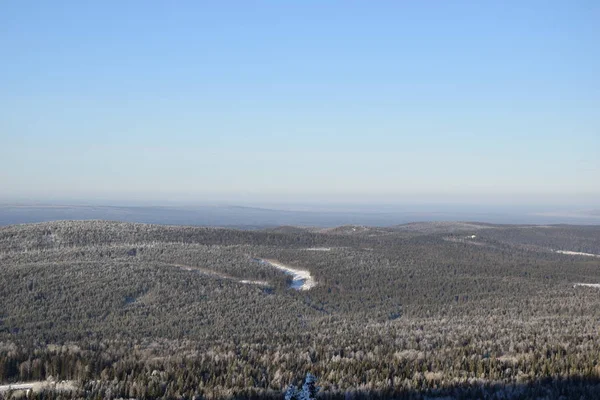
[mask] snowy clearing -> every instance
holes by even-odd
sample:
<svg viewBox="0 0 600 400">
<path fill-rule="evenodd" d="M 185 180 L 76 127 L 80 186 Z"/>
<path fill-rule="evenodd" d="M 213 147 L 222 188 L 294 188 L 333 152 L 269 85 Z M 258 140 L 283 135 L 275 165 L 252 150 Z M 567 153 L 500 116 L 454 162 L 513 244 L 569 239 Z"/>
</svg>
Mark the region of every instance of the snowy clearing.
<svg viewBox="0 0 600 400">
<path fill-rule="evenodd" d="M 600 284 L 581 283 L 580 283 L 575 283 L 573 287 L 575 288 L 578 287 L 588 287 L 599 288 L 600 290 Z"/>
<path fill-rule="evenodd" d="M 591 257 L 596 257 L 600 258 L 600 255 L 588 253 L 578 252 L 573 251 L 555 250 L 556 253 L 564 254 L 569 255 L 575 255 Z"/>
<path fill-rule="evenodd" d="M 31 390 L 34 392 L 38 392 L 44 389 L 51 389 L 59 391 L 70 391 L 77 390 L 73 381 L 63 381 L 59 382 L 47 381 L 32 381 L 34 382 L 18 383 L 4 385 L 0 385 L 0 393 L 12 390 L 22 390 L 24 391 Z"/>
<path fill-rule="evenodd" d="M 249 280 L 241 280 L 238 282 L 245 284 L 252 284 L 256 285 L 267 286 L 269 283 L 265 281 Z"/>
<path fill-rule="evenodd" d="M 309 271 L 292 268 L 282 264 L 276 261 L 272 260 L 261 259 L 260 261 L 278 269 L 290 275 L 292 275 L 293 279 L 290 288 L 297 290 L 308 290 L 316 286 L 316 282 L 311 275 Z"/>
</svg>

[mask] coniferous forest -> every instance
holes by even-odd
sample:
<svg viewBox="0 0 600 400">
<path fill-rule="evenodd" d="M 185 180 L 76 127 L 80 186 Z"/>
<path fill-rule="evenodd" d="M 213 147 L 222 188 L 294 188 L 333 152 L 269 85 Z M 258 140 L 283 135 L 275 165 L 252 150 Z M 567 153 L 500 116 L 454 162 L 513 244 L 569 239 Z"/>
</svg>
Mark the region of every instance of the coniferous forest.
<svg viewBox="0 0 600 400">
<path fill-rule="evenodd" d="M 60 222 L 0 227 L 0 398 L 174 399 L 287 398 L 352 399 L 368 398 L 459 399 L 600 398 L 600 286 L 600 234 L 600 226 L 545 226 L 497 225 L 474 223 L 417 223 L 385 228 L 346 226 L 328 229 L 291 227 L 251 230 L 152 225 L 95 221 Z M 33 390 L 19 389 L 19 384 L 34 382 Z M 305 287 L 308 275 L 315 286 Z M 302 271 L 301 281 L 292 271 Z"/>
</svg>

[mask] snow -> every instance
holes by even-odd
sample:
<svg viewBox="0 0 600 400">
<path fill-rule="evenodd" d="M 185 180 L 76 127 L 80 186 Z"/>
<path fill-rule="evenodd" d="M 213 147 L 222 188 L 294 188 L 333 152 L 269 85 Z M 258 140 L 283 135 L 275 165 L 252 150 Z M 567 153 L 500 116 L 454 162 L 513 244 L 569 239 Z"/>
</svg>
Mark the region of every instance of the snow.
<svg viewBox="0 0 600 400">
<path fill-rule="evenodd" d="M 304 290 L 309 290 L 315 286 L 316 286 L 316 282 L 308 270 L 295 269 L 285 265 L 273 260 L 262 260 L 261 258 L 261 262 L 265 263 L 282 271 L 287 274 L 292 275 L 293 279 L 290 286 L 292 289 L 306 291 Z"/>
<path fill-rule="evenodd" d="M 249 280 L 241 280 L 238 282 L 245 284 L 252 284 L 256 285 L 267 286 L 268 284 L 269 283 L 265 281 Z"/>
<path fill-rule="evenodd" d="M 48 381 L 32 381 L 34 382 L 18 383 L 4 385 L 0 385 L 0 393 L 11 390 L 31 390 L 34 392 L 38 392 L 44 389 L 53 389 L 59 391 L 72 391 L 76 389 L 75 385 L 73 381 L 62 381 L 58 382 Z"/>
<path fill-rule="evenodd" d="M 311 251 L 331 251 L 331 248 L 327 247 L 314 247 L 312 248 L 307 248 L 304 250 Z"/>
<path fill-rule="evenodd" d="M 557 253 L 569 255 L 577 255 L 591 257 L 596 257 L 600 258 L 600 255 L 596 254 L 587 253 L 571 251 L 559 250 L 555 250 L 556 254 Z"/>
<path fill-rule="evenodd" d="M 575 283 L 573 287 L 575 288 L 578 287 L 587 287 L 600 288 L 600 284 L 581 283 Z"/>
</svg>

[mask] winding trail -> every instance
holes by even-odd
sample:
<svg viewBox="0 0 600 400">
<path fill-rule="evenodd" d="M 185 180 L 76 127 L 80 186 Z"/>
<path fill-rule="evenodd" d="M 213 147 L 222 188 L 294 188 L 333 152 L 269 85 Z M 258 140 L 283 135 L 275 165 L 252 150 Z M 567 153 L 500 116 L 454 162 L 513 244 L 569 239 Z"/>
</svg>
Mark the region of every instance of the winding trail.
<svg viewBox="0 0 600 400">
<path fill-rule="evenodd" d="M 521 246 L 508 243 L 504 243 L 518 248 L 530 251 L 545 252 L 551 252 L 559 254 L 575 256 L 582 256 L 587 257 L 600 258 L 600 254 L 587 253 L 567 250 L 558 250 L 550 248 L 534 246 L 526 247 Z M 479 242 L 467 239 L 472 239 L 477 237 L 474 235 L 470 235 L 462 238 L 456 237 L 443 237 L 442 239 L 446 241 L 460 243 L 468 244 L 478 246 L 484 246 L 492 248 L 497 247 L 488 243 Z"/>
<path fill-rule="evenodd" d="M 303 291 L 309 290 L 317 285 L 317 283 L 308 270 L 304 270 L 290 267 L 275 260 L 255 258 L 253 258 L 254 261 L 269 265 L 284 272 L 293 277 L 290 288 Z M 196 271 L 203 274 L 233 281 L 244 284 L 249 284 L 267 286 L 269 283 L 265 281 L 250 280 L 237 278 L 229 275 L 205 268 L 173 263 L 162 263 L 163 265 L 167 265 L 177 267 L 187 271 Z"/>
<path fill-rule="evenodd" d="M 293 277 L 290 288 L 303 291 L 309 290 L 317 285 L 317 283 L 309 271 L 290 267 L 275 260 L 267 259 L 253 258 L 254 261 L 269 265 L 284 272 Z M 212 270 L 200 267 L 178 264 L 163 263 L 163 264 L 180 268 L 187 271 L 196 271 L 203 274 L 229 280 L 235 281 L 239 283 L 266 286 L 270 283 L 263 281 L 241 279 L 222 273 Z"/>
<path fill-rule="evenodd" d="M 172 266 L 182 269 L 186 271 L 196 271 L 200 273 L 218 278 L 223 279 L 234 281 L 244 284 L 250 284 L 263 286 L 267 286 L 269 283 L 265 281 L 254 280 L 240 279 L 229 275 L 205 268 L 180 264 L 168 263 L 162 263 L 163 265 Z"/>
<path fill-rule="evenodd" d="M 303 270 L 289 267 L 275 260 L 263 259 L 256 259 L 261 262 L 269 265 L 280 270 L 293 277 L 292 282 L 290 288 L 297 290 L 305 291 L 315 287 L 317 283 L 308 270 Z"/>
</svg>

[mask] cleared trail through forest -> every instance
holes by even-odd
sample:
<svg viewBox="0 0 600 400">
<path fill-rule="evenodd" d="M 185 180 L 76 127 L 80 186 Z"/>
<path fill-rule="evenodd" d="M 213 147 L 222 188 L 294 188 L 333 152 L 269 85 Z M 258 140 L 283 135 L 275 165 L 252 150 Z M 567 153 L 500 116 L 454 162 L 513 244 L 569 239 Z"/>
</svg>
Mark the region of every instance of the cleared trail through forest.
<svg viewBox="0 0 600 400">
<path fill-rule="evenodd" d="M 290 267 L 275 260 L 253 258 L 253 260 L 271 266 L 284 272 L 293 278 L 289 288 L 303 291 L 312 289 L 317 283 L 308 270 L 304 270 Z M 187 271 L 196 271 L 203 274 L 215 277 L 235 281 L 244 284 L 252 284 L 265 286 L 269 284 L 268 282 L 264 281 L 241 279 L 222 273 L 202 267 L 171 263 L 163 263 L 166 265 L 177 267 Z"/>
<path fill-rule="evenodd" d="M 574 284 L 574 288 L 577 287 L 589 287 L 596 288 L 600 289 L 600 284 L 584 283 L 576 283 Z"/>
<path fill-rule="evenodd" d="M 547 252 L 551 252 L 559 254 L 575 256 L 582 256 L 587 257 L 600 258 L 600 254 L 587 253 L 583 252 L 574 251 L 566 250 L 558 250 L 550 248 L 545 247 L 533 246 L 513 245 L 515 244 L 505 243 L 506 244 L 530 251 Z M 444 237 L 443 240 L 451 242 L 468 244 L 476 246 L 486 246 L 492 248 L 497 248 L 494 245 L 487 243 L 468 240 L 476 238 L 475 234 L 463 237 Z"/>
<path fill-rule="evenodd" d="M 584 256 L 589 257 L 593 257 L 600 258 L 600 255 L 596 254 L 580 252 L 571 251 L 561 250 L 555 250 L 556 253 L 569 255 Z"/>
<path fill-rule="evenodd" d="M 290 288 L 297 290 L 303 290 L 301 291 L 309 290 L 314 287 L 317 283 L 308 270 L 303 270 L 289 267 L 275 260 L 263 259 L 255 259 L 258 261 L 269 265 L 280 270 L 293 277 L 292 282 Z"/>
<path fill-rule="evenodd" d="M 251 284 L 264 286 L 268 285 L 268 282 L 264 281 L 251 280 L 241 279 L 222 273 L 216 271 L 201 267 L 179 264 L 162 263 L 165 265 L 177 267 L 182 269 L 186 271 L 196 271 L 203 274 L 219 278 L 224 279 L 235 281 L 239 283 L 246 284 Z"/>
</svg>

